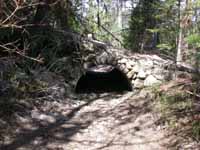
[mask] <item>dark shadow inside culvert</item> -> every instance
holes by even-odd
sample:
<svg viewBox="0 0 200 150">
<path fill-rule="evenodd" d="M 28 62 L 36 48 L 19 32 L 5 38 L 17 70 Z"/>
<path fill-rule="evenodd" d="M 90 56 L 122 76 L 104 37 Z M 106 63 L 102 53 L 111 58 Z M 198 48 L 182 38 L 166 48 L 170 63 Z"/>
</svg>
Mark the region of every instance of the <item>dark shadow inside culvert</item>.
<svg viewBox="0 0 200 150">
<path fill-rule="evenodd" d="M 77 83 L 75 90 L 76 93 L 96 93 L 111 92 L 115 92 L 132 91 L 132 87 L 131 83 L 127 77 L 126 74 L 121 71 L 117 68 L 109 65 L 100 65 L 87 69 L 85 74 L 81 76 Z"/>
</svg>

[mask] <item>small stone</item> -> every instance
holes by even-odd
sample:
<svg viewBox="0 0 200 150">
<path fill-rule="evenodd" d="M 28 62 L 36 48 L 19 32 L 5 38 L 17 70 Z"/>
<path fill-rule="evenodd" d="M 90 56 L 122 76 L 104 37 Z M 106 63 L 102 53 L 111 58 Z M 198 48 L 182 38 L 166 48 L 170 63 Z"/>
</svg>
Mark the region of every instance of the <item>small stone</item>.
<svg viewBox="0 0 200 150">
<path fill-rule="evenodd" d="M 123 70 L 127 67 L 123 64 L 122 63 L 119 67 L 120 70 L 123 71 L 125 71 Z"/>
<path fill-rule="evenodd" d="M 152 86 L 153 84 L 157 84 L 161 83 L 161 81 L 157 79 L 152 75 L 150 75 L 145 79 L 144 84 L 144 86 Z"/>
<path fill-rule="evenodd" d="M 107 62 L 105 63 L 109 64 L 113 64 L 113 63 L 115 60 L 114 56 L 110 55 L 109 57 L 108 55 Z"/>
<path fill-rule="evenodd" d="M 149 59 L 144 59 L 146 60 L 140 60 L 139 62 L 142 68 L 146 69 L 150 69 L 153 68 L 153 61 Z"/>
<path fill-rule="evenodd" d="M 165 75 L 160 75 L 162 74 L 158 75 L 154 75 L 156 79 L 161 80 L 165 80 Z M 168 75 L 167 73 L 166 76 Z"/>
<path fill-rule="evenodd" d="M 116 59 L 114 61 L 113 59 L 112 65 L 117 65 L 117 63 L 118 63 Z"/>
<path fill-rule="evenodd" d="M 137 72 L 138 73 L 140 69 L 140 66 L 137 64 L 131 69 L 135 71 L 133 72 Z"/>
<path fill-rule="evenodd" d="M 137 77 L 141 79 L 145 79 L 146 77 L 146 73 L 141 69 L 138 73 Z"/>
<path fill-rule="evenodd" d="M 135 81 L 134 79 L 133 81 L 132 79 L 131 84 L 134 85 Z"/>
<path fill-rule="evenodd" d="M 128 62 L 126 64 L 126 68 L 130 70 L 132 70 L 133 66 Z M 131 61 L 130 60 L 130 62 L 131 62 Z"/>
<path fill-rule="evenodd" d="M 119 63 L 123 64 L 127 62 L 127 59 L 123 58 L 124 59 L 119 60 Z"/>
<path fill-rule="evenodd" d="M 144 81 L 140 79 L 136 79 L 134 82 L 134 87 L 137 88 L 143 88 L 144 86 Z"/>
<path fill-rule="evenodd" d="M 132 78 L 133 79 L 135 80 L 137 78 L 137 74 L 135 73 Z"/>
<path fill-rule="evenodd" d="M 126 68 L 124 68 L 123 72 L 126 74 L 130 71 Z"/>
<path fill-rule="evenodd" d="M 156 68 L 152 70 L 154 74 L 162 74 L 164 70 L 163 69 L 163 68 L 156 67 Z"/>
<path fill-rule="evenodd" d="M 153 55 L 152 58 L 153 60 L 160 61 L 164 62 L 165 60 L 160 57 L 156 55 Z"/>
<path fill-rule="evenodd" d="M 135 74 L 134 70 L 132 70 L 128 72 L 127 76 L 130 80 L 134 75 Z"/>
<path fill-rule="evenodd" d="M 135 61 L 131 60 L 130 59 L 129 64 L 133 67 L 135 65 Z"/>
<path fill-rule="evenodd" d="M 150 70 L 145 70 L 146 75 L 150 75 L 152 73 L 152 69 L 148 69 Z"/>
<path fill-rule="evenodd" d="M 154 77 L 160 80 L 164 80 L 166 76 L 170 75 L 167 73 L 169 72 L 167 72 L 162 68 L 154 68 L 156 69 L 152 70 L 152 73 Z"/>
</svg>

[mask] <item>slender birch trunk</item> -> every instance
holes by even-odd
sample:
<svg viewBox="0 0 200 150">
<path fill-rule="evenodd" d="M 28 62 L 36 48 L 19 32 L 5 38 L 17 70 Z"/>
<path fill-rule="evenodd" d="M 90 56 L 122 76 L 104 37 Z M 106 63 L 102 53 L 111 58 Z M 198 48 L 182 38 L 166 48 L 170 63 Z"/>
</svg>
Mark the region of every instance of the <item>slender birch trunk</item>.
<svg viewBox="0 0 200 150">
<path fill-rule="evenodd" d="M 177 54 L 176 61 L 177 65 L 181 64 L 182 60 L 182 44 L 183 32 L 182 34 L 183 30 L 180 26 L 179 33 L 178 41 Z"/>
<path fill-rule="evenodd" d="M 178 3 L 179 7 L 179 30 L 178 41 L 177 52 L 176 61 L 177 65 L 181 63 L 182 61 L 182 48 L 181 50 L 182 46 L 181 48 L 182 44 L 182 38 L 183 34 L 182 36 L 183 32 L 182 34 L 183 31 L 181 23 L 181 1 L 179 0 L 179 5 Z"/>
</svg>

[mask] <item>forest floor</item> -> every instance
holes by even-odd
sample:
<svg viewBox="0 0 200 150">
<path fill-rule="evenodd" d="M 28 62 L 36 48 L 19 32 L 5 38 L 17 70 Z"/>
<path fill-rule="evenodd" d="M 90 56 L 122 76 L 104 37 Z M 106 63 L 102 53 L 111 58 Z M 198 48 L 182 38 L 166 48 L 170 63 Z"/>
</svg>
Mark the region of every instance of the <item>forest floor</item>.
<svg viewBox="0 0 200 150">
<path fill-rule="evenodd" d="M 152 100 L 152 95 L 147 91 L 143 90 L 140 92 L 112 93 L 81 95 L 74 97 L 74 100 L 67 99 L 64 101 L 45 101 L 37 105 L 35 104 L 32 110 L 16 113 L 13 118 L 9 118 L 10 122 L 1 132 L 6 132 L 0 136 L 4 136 L 4 141 L 1 141 L 0 149 L 3 150 L 101 150 L 99 149 L 108 150 L 160 150 L 171 149 L 175 149 L 176 139 L 172 133 L 171 135 L 164 125 L 160 124 L 160 117 L 153 109 L 154 102 Z"/>
</svg>

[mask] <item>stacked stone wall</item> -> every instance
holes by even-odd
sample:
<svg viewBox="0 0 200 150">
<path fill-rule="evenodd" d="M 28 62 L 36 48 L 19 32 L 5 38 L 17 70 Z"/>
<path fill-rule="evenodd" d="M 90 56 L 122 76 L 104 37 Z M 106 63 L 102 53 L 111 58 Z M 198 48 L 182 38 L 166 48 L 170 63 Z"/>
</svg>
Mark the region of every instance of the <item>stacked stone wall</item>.
<svg viewBox="0 0 200 150">
<path fill-rule="evenodd" d="M 173 73 L 171 69 L 169 69 L 173 62 L 169 60 L 166 60 L 156 55 L 139 54 L 135 54 L 130 52 L 126 50 L 112 49 L 108 49 L 110 50 L 100 52 L 97 54 L 90 55 L 93 57 L 87 57 L 91 59 L 86 60 L 86 63 L 91 63 L 94 65 L 112 65 L 116 67 L 126 74 L 129 79 L 131 82 L 134 88 L 141 88 L 154 85 L 154 84 L 158 84 L 171 79 Z"/>
</svg>

